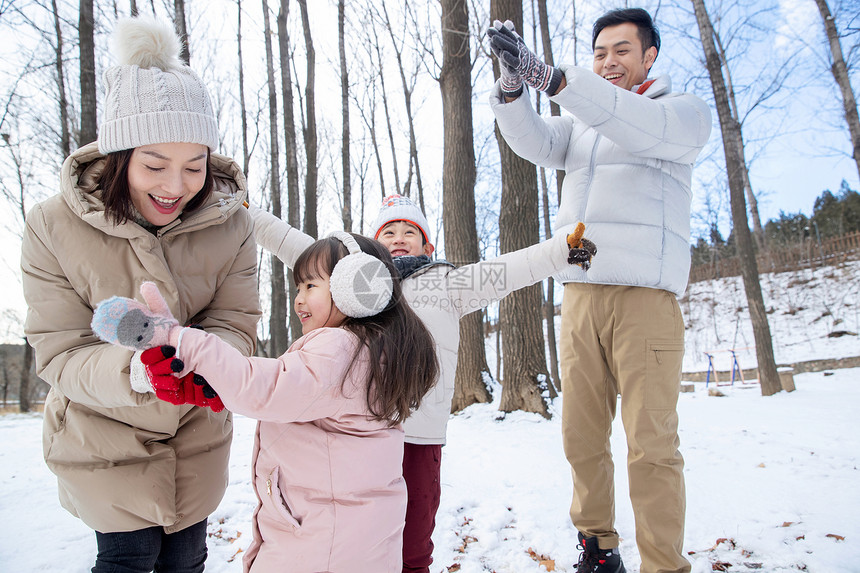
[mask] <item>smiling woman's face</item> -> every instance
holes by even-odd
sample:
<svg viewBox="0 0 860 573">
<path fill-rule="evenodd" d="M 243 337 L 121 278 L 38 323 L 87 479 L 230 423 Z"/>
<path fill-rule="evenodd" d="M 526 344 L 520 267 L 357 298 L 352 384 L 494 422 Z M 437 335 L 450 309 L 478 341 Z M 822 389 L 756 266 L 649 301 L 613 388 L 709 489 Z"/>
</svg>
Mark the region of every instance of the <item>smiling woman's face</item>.
<svg viewBox="0 0 860 573">
<path fill-rule="evenodd" d="M 169 224 L 181 214 L 184 207 L 202 188 L 205 182 L 208 157 L 208 149 L 205 145 L 190 143 L 163 143 L 143 146 L 134 149 L 128 167 L 128 182 L 131 201 L 140 214 L 150 223 L 159 227 Z"/>
</svg>

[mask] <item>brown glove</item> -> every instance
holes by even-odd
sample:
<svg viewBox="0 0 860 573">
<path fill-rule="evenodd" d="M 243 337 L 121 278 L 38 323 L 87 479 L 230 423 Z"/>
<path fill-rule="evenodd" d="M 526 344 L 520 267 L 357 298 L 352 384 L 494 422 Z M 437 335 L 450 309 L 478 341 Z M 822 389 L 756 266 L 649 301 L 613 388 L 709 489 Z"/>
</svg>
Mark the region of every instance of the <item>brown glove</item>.
<svg viewBox="0 0 860 573">
<path fill-rule="evenodd" d="M 580 265 L 586 271 L 590 268 L 591 260 L 593 256 L 598 252 L 595 244 L 589 240 L 583 237 L 585 226 L 583 222 L 578 222 L 573 232 L 567 236 L 567 241 L 569 249 L 568 263 Z"/>
</svg>

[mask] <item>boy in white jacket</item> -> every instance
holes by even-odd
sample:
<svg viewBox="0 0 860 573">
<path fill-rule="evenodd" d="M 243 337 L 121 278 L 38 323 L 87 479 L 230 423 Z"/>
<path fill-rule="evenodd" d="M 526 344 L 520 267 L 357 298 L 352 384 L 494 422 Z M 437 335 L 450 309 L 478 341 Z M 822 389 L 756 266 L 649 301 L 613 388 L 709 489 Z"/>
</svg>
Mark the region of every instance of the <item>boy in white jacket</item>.
<svg viewBox="0 0 860 573">
<path fill-rule="evenodd" d="M 403 476 L 407 485 L 408 499 L 403 549 L 403 572 L 428 572 L 433 550 L 432 535 L 441 493 L 440 483 L 441 449 L 446 440 L 446 430 L 452 403 L 459 342 L 459 320 L 465 315 L 483 308 L 514 291 L 536 283 L 576 263 L 586 267 L 595 251 L 593 244 L 583 238 L 581 246 L 572 238 L 577 248 L 569 247 L 565 233 L 527 248 L 492 259 L 456 268 L 448 261 L 431 259 L 434 248 L 430 241 L 429 226 L 423 213 L 407 198 L 397 194 L 385 197 L 373 227 L 374 237 L 388 248 L 401 275 L 403 296 L 433 335 L 440 366 L 439 380 L 403 425 L 405 433 Z M 275 255 L 289 267 L 313 239 L 271 214 L 251 207 L 257 243 Z"/>
</svg>

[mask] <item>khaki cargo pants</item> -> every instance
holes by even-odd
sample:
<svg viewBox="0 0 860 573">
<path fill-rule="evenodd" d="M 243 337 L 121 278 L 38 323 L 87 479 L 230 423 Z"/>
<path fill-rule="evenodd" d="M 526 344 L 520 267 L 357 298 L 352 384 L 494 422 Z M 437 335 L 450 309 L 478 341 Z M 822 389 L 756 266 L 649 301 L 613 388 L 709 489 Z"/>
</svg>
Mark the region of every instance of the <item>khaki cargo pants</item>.
<svg viewBox="0 0 860 573">
<path fill-rule="evenodd" d="M 635 519 L 636 539 L 642 562 L 640 573 L 690 572 L 690 563 L 682 556 L 685 516 L 684 462 L 679 450 L 677 404 L 684 347 L 684 324 L 676 297 L 669 291 L 629 286 L 566 283 L 564 292 L 560 337 L 563 401 L 563 439 L 565 452 L 572 469 L 573 497 L 570 514 L 573 524 L 586 537 L 597 536 L 601 548 L 614 548 L 620 543 L 614 526 L 615 512 L 614 467 L 610 445 L 611 426 L 616 413 L 617 395 L 621 395 L 621 414 L 628 445 L 627 460 L 630 493 Z"/>
</svg>

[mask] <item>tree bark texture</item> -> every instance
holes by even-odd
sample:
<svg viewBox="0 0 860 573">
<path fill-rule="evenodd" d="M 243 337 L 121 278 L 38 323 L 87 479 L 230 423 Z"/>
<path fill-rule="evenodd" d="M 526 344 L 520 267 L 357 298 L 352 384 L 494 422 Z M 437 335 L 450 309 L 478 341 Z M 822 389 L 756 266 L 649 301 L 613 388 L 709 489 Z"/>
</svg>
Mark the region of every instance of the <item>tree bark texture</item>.
<svg viewBox="0 0 860 573">
<path fill-rule="evenodd" d="M 316 120 L 315 111 L 315 51 L 312 39 L 306 0 L 298 0 L 301 16 L 306 49 L 307 83 L 305 87 L 306 116 L 305 141 L 306 172 L 305 177 L 305 205 L 304 232 L 314 238 L 318 237 L 317 208 L 317 184 L 318 176 Z"/>
<path fill-rule="evenodd" d="M 279 46 L 279 60 L 281 72 L 281 83 L 284 123 L 287 188 L 287 222 L 293 227 L 297 229 L 301 228 L 300 207 L 300 201 L 301 195 L 299 181 L 298 146 L 295 125 L 293 86 L 289 55 L 291 46 L 288 23 L 290 5 L 288 0 L 280 0 L 280 8 L 277 20 L 278 24 Z M 296 314 L 290 311 L 293 307 L 297 292 L 292 276 L 292 270 L 287 269 L 289 302 L 286 311 L 289 318 L 291 340 L 296 340 L 302 336 L 301 322 Z M 283 218 L 282 212 L 277 215 Z"/>
<path fill-rule="evenodd" d="M 456 266 L 477 262 L 479 258 L 474 191 L 476 175 L 473 134 L 470 45 L 468 4 L 466 0 L 441 0 L 443 63 L 439 79 L 443 105 L 444 163 L 442 180 L 443 192 L 443 213 L 446 255 Z M 457 412 L 472 404 L 490 402 L 492 398 L 485 381 L 490 375 L 486 360 L 481 312 L 473 312 L 460 320 L 460 341 L 452 411 Z"/>
<path fill-rule="evenodd" d="M 557 395 L 557 390 L 561 388 L 559 365 L 558 348 L 554 325 L 555 320 L 554 281 L 551 277 L 546 280 L 546 295 L 544 305 L 544 319 L 546 324 L 547 344 L 549 351 L 549 360 L 552 385 L 549 386 L 550 398 L 554 399 Z M 540 35 L 544 57 L 544 61 L 547 65 L 554 66 L 553 52 L 550 38 L 546 0 L 537 0 L 538 16 L 540 27 Z M 545 168 L 540 168 L 540 174 L 543 209 L 544 237 L 549 240 L 552 236 L 548 192 L 547 174 Z M 564 170 L 556 170 L 556 189 L 559 203 L 560 201 L 564 174 Z M 560 116 L 560 107 L 554 102 L 550 102 L 550 115 L 555 116 Z M 540 97 L 536 109 L 540 114 Z"/>
<path fill-rule="evenodd" d="M 832 61 L 831 71 L 842 95 L 844 115 L 848 126 L 852 147 L 852 155 L 858 170 L 858 176 L 860 176 L 860 123 L 855 95 L 851 85 L 847 66 L 843 56 L 838 30 L 826 0 L 815 0 L 823 21 L 828 42 Z"/>
<path fill-rule="evenodd" d="M 345 0 L 338 0 L 339 58 L 340 56 L 341 78 L 342 131 L 341 153 L 342 171 L 342 217 L 344 228 L 347 232 L 352 232 L 351 189 L 350 162 L 350 136 L 349 113 L 349 81 L 345 41 Z"/>
<path fill-rule="evenodd" d="M 696 16 L 720 122 L 728 178 L 733 225 L 754 335 L 760 384 L 762 395 L 769 396 L 782 390 L 775 363 L 770 330 L 765 310 L 752 238 L 749 228 L 744 193 L 744 171 L 746 167 L 742 160 L 743 138 L 740 126 L 731 112 L 729 100 L 721 68 L 721 60 L 714 41 L 714 31 L 703 0 L 692 0 Z"/>
<path fill-rule="evenodd" d="M 185 64 L 190 66 L 190 49 L 187 31 L 185 8 L 184 0 L 174 0 L 174 24 L 176 32 L 180 39 L 181 45 L 180 57 Z"/>
<path fill-rule="evenodd" d="M 739 159 L 743 164 L 744 192 L 748 203 L 749 215 L 753 225 L 753 235 L 760 250 L 767 250 L 767 244 L 759 213 L 757 200 L 753 192 L 746 161 L 744 148 L 741 142 Z M 730 110 L 734 120 L 742 128 L 734 90 L 731 71 L 728 65 L 728 61 L 724 47 L 719 35 L 715 33 L 714 38 L 725 73 L 725 77 Z"/>
<path fill-rule="evenodd" d="M 56 77 L 58 90 L 59 119 L 61 128 L 60 151 L 63 158 L 69 156 L 71 152 L 71 136 L 69 128 L 68 102 L 66 92 L 65 68 L 63 57 L 63 38 L 59 13 L 56 0 L 51 1 L 54 22 L 56 39 L 55 56 Z"/>
<path fill-rule="evenodd" d="M 272 33 L 270 22 L 268 0 L 261 0 L 263 9 L 269 107 L 270 163 L 270 195 L 272 214 L 281 217 L 281 200 L 278 134 L 277 105 L 277 98 L 274 71 L 273 52 L 271 42 Z M 287 328 L 288 313 L 284 264 L 273 254 L 270 258 L 271 266 L 271 308 L 269 324 L 270 335 L 269 344 L 269 356 L 279 356 L 287 350 L 289 343 Z"/>
<path fill-rule="evenodd" d="M 93 0 L 81 0 L 79 4 L 79 41 L 80 57 L 81 121 L 78 142 L 79 146 L 95 141 L 97 137 L 97 107 L 95 65 Z"/>
<path fill-rule="evenodd" d="M 547 370 L 541 319 L 542 291 L 539 283 L 510 294 L 500 302 L 500 329 L 503 351 L 503 377 L 500 410 L 507 412 L 518 410 L 538 413 L 549 418 L 547 395 L 550 374 Z M 496 137 L 499 146 L 502 181 L 502 192 L 499 223 L 501 253 L 512 252 L 537 243 L 539 239 L 538 191 L 535 165 L 517 156 L 509 147 L 497 128 Z M 518 30 L 522 30 L 523 13 L 521 0 L 491 0 L 491 19 L 510 19 Z M 498 62 L 494 59 L 494 75 L 498 78 Z"/>
<path fill-rule="evenodd" d="M 20 412 L 25 413 L 31 411 L 30 392 L 30 383 L 32 374 L 33 354 L 33 349 L 25 339 L 24 342 L 24 358 L 20 376 L 19 391 L 19 408 Z"/>
</svg>

